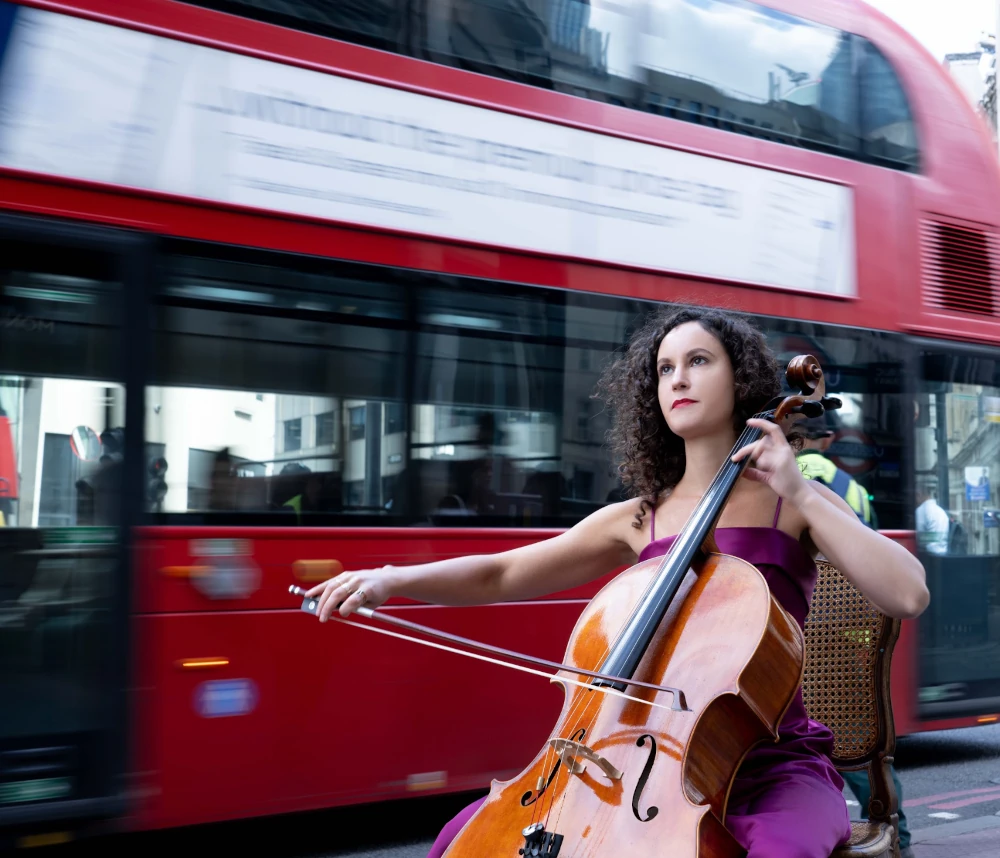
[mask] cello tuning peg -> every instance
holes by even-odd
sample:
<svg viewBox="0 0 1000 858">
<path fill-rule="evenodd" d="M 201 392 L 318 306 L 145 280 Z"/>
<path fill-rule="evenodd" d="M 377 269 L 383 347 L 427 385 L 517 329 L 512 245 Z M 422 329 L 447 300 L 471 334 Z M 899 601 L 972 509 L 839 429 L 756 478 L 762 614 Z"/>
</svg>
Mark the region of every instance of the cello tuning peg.
<svg viewBox="0 0 1000 858">
<path fill-rule="evenodd" d="M 824 406 L 819 402 L 811 400 L 806 400 L 800 405 L 791 410 L 795 413 L 803 414 L 806 418 L 813 418 L 821 416 L 824 412 Z"/>
<path fill-rule="evenodd" d="M 819 401 L 824 411 L 833 411 L 841 408 L 843 403 L 840 398 L 832 396 L 825 396 Z"/>
</svg>

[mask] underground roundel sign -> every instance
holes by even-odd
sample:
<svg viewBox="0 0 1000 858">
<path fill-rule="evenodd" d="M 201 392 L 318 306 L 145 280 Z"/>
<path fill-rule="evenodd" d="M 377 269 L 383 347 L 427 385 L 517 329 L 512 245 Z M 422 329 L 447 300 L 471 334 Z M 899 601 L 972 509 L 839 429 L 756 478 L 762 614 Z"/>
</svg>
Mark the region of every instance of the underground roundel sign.
<svg viewBox="0 0 1000 858">
<path fill-rule="evenodd" d="M 835 433 L 834 440 L 827 452 L 831 460 L 840 468 L 852 476 L 866 473 L 874 469 L 885 452 L 871 441 L 867 435 L 857 430 L 849 428 L 842 428 Z"/>
</svg>

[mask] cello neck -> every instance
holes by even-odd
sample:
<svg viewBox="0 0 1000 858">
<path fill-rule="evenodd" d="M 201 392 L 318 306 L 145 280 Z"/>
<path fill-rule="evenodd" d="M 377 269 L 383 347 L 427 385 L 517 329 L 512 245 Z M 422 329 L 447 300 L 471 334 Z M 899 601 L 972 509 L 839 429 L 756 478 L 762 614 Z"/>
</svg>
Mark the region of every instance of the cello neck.
<svg viewBox="0 0 1000 858">
<path fill-rule="evenodd" d="M 736 452 L 760 439 L 762 433 L 760 429 L 747 427 L 740 437 L 714 479 L 677 537 L 659 572 L 659 576 L 668 577 L 676 574 L 677 579 L 674 592 L 693 561 L 709 539 L 738 480 L 749 463 L 749 458 L 734 464 L 730 459 Z"/>
<path fill-rule="evenodd" d="M 760 429 L 747 427 L 742 434 L 666 555 L 649 589 L 612 647 L 599 672 L 612 676 L 631 678 L 665 615 L 685 575 L 711 536 L 728 499 L 749 460 L 733 463 L 730 458 L 742 448 L 758 440 L 762 433 Z M 609 685 L 619 691 L 625 691 L 626 684 L 595 680 L 594 685 Z M 754 417 L 768 417 L 765 413 Z"/>
</svg>

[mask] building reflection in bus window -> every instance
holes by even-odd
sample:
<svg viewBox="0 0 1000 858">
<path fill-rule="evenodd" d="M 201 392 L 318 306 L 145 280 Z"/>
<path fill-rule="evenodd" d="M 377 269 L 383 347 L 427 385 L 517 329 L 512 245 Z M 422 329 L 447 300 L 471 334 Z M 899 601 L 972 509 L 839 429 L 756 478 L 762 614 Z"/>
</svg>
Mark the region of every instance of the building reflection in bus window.
<svg viewBox="0 0 1000 858">
<path fill-rule="evenodd" d="M 932 603 L 920 621 L 921 713 L 928 717 L 958 715 L 964 710 L 981 711 L 986 699 L 1000 704 L 1000 465 L 1000 363 L 990 355 L 927 350 L 922 357 L 923 377 L 914 407 L 916 470 L 915 524 L 920 555 L 927 574 Z"/>
<path fill-rule="evenodd" d="M 32 528 L 94 526 L 117 527 L 124 437 L 122 428 L 113 426 L 99 432 L 92 427 L 103 427 L 111 412 L 121 418 L 124 411 L 124 393 L 118 385 L 74 379 L 0 376 L 0 512 L 3 526 Z"/>
</svg>

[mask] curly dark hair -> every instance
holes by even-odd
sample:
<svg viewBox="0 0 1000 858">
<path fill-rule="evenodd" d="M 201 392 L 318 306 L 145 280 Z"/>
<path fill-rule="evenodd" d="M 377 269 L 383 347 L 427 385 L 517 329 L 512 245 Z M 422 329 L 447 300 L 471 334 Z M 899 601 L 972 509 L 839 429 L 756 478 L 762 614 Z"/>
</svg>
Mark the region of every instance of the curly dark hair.
<svg viewBox="0 0 1000 858">
<path fill-rule="evenodd" d="M 652 315 L 633 335 L 625 353 L 611 364 L 602 376 L 597 394 L 612 410 L 613 422 L 608 437 L 622 482 L 629 496 L 643 499 L 632 526 L 640 529 L 646 508 L 654 508 L 662 492 L 677 485 L 685 470 L 685 443 L 669 429 L 658 403 L 657 353 L 664 336 L 678 326 L 695 321 L 719 340 L 727 352 L 735 374 L 734 428 L 741 433 L 747 420 L 781 392 L 779 365 L 760 330 L 746 317 L 717 309 L 669 306 Z"/>
</svg>

